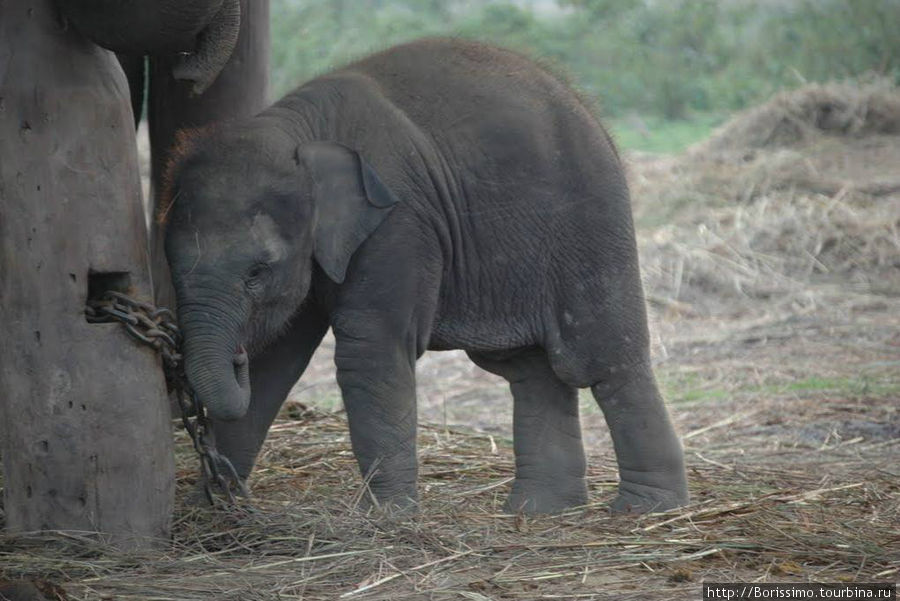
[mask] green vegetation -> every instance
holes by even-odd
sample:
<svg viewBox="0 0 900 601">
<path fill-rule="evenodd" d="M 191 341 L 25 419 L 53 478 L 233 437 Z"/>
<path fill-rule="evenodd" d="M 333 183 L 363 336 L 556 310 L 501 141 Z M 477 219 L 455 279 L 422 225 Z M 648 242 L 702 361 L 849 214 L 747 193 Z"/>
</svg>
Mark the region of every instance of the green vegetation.
<svg viewBox="0 0 900 601">
<path fill-rule="evenodd" d="M 811 81 L 864 77 L 869 72 L 900 79 L 900 37 L 892 31 L 900 20 L 900 0 L 771 0 L 766 2 L 702 0 L 558 0 L 554 2 L 479 0 L 272 0 L 272 92 L 276 97 L 313 76 L 375 50 L 423 36 L 450 35 L 479 39 L 518 49 L 540 59 L 575 82 L 612 119 L 623 147 L 666 152 L 679 150 L 704 135 L 720 116 L 759 102 L 776 91 Z M 651 134 L 628 126 L 628 115 L 642 115 Z"/>
<path fill-rule="evenodd" d="M 873 397 L 877 398 L 892 397 L 900 394 L 900 380 L 893 374 L 862 374 L 856 377 L 836 376 L 811 376 L 803 379 L 791 380 L 781 380 L 774 382 L 752 385 L 745 381 L 718 382 L 695 372 L 672 371 L 662 368 L 657 371 L 657 378 L 664 396 L 672 403 L 701 403 L 726 399 L 736 396 L 748 397 L 769 396 L 777 397 L 796 396 L 803 398 L 819 397 L 823 395 L 834 395 L 854 399 Z"/>
<path fill-rule="evenodd" d="M 834 377 L 830 378 L 824 377 L 813 377 L 788 383 L 787 385 L 770 387 L 775 392 L 794 392 L 799 394 L 817 391 L 825 391 L 852 397 L 864 397 L 871 396 L 875 397 L 894 396 L 900 393 L 900 382 L 889 376 L 878 377 L 863 376 L 856 378 Z"/>
<path fill-rule="evenodd" d="M 694 372 L 672 371 L 664 369 L 657 370 L 657 378 L 663 397 L 673 403 L 701 403 L 709 401 L 716 401 L 730 398 L 734 395 L 734 391 L 723 383 Z"/>
<path fill-rule="evenodd" d="M 679 119 L 671 120 L 655 115 L 640 116 L 635 113 L 625 117 L 616 117 L 605 120 L 618 146 L 625 149 L 659 153 L 672 153 L 679 152 L 693 144 L 707 138 L 715 127 L 721 124 L 726 118 L 722 115 L 711 113 L 698 113 L 689 119 Z"/>
</svg>

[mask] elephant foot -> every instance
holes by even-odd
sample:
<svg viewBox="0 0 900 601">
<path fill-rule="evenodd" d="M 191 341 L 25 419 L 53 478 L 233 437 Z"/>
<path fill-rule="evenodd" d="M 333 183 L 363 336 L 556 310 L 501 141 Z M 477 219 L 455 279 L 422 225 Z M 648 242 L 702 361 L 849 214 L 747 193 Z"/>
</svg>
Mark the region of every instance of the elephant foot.
<svg viewBox="0 0 900 601">
<path fill-rule="evenodd" d="M 504 505 L 504 510 L 510 513 L 541 514 L 551 514 L 560 513 L 571 508 L 587 504 L 588 497 L 586 484 L 584 478 L 573 478 L 565 482 L 557 480 L 550 482 L 521 478 L 517 478 L 514 482 L 512 489 Z"/>
<path fill-rule="evenodd" d="M 681 507 L 689 503 L 689 496 L 686 486 L 675 486 L 671 488 L 665 488 L 630 482 L 622 480 L 619 485 L 619 494 L 610 504 L 610 511 L 614 514 L 638 514 L 662 512 Z"/>
<path fill-rule="evenodd" d="M 405 488 L 401 491 L 395 490 L 388 491 L 375 490 L 370 486 L 364 490 L 356 509 L 366 514 L 388 519 L 409 517 L 418 513 L 418 497 L 415 487 Z"/>
</svg>

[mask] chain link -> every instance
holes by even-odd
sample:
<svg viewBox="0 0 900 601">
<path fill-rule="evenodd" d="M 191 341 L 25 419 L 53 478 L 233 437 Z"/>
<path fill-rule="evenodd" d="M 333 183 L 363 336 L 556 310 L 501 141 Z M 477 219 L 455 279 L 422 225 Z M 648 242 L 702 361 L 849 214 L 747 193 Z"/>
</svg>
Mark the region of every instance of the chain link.
<svg viewBox="0 0 900 601">
<path fill-rule="evenodd" d="M 218 498 L 213 490 L 213 484 L 225 497 L 228 504 L 235 504 L 235 490 L 242 496 L 247 496 L 247 491 L 231 462 L 216 450 L 212 431 L 204 408 L 188 382 L 184 370 L 181 351 L 182 337 L 172 312 L 166 308 L 158 308 L 149 303 L 137 300 L 119 292 L 108 291 L 99 299 L 90 299 L 84 308 L 88 323 L 108 323 L 117 321 L 122 323 L 130 336 L 160 353 L 168 386 L 177 399 L 181 412 L 182 422 L 192 441 L 193 447 L 200 459 L 204 494 L 211 505 L 217 505 Z"/>
</svg>

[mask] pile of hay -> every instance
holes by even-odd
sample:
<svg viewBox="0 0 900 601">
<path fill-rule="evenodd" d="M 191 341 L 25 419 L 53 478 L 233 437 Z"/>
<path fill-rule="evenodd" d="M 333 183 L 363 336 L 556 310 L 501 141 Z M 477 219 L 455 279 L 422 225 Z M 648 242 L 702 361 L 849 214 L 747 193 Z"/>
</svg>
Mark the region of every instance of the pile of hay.
<svg viewBox="0 0 900 601">
<path fill-rule="evenodd" d="M 865 295 L 896 294 L 900 285 L 900 197 L 867 206 L 849 202 L 845 199 L 800 195 L 771 195 L 750 205 L 712 211 L 691 229 L 680 226 L 664 227 L 641 239 L 644 275 L 649 299 L 655 304 L 676 308 L 684 313 L 696 315 L 739 314 L 766 306 L 766 310 L 804 307 L 813 308 L 820 302 L 848 301 Z"/>
<path fill-rule="evenodd" d="M 767 102 L 746 112 L 719 129 L 701 146 L 712 153 L 734 149 L 750 149 L 786 146 L 807 142 L 823 133 L 847 136 L 864 136 L 876 134 L 900 134 L 900 96 L 890 81 L 882 79 L 861 85 L 856 83 L 834 83 L 809 85 L 798 90 L 780 93 Z"/>
<path fill-rule="evenodd" d="M 782 307 L 814 306 L 864 294 L 900 293 L 900 90 L 881 82 L 856 88 L 847 84 L 815 85 L 782 95 L 731 120 L 707 140 L 676 159 L 635 162 L 631 168 L 642 261 L 649 297 L 658 304 L 698 315 L 729 314 Z"/>
</svg>

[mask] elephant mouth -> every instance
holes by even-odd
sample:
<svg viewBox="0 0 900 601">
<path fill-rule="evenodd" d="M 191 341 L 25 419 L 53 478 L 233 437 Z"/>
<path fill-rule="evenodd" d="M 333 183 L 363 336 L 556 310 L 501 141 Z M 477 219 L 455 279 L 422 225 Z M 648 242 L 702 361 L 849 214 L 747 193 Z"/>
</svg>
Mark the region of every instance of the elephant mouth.
<svg viewBox="0 0 900 601">
<path fill-rule="evenodd" d="M 236 368 L 244 366 L 249 362 L 248 354 L 246 348 L 243 344 L 239 343 L 236 346 L 233 357 L 233 362 Z"/>
</svg>

